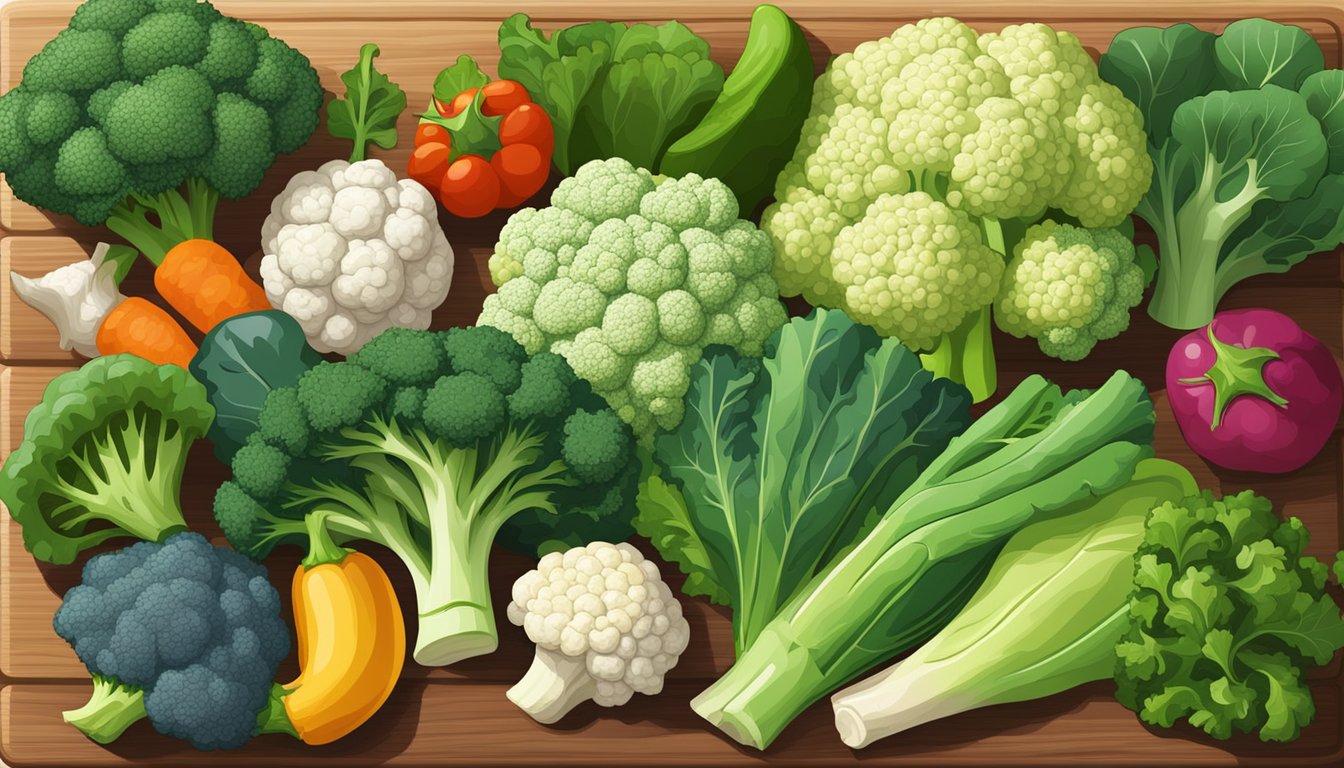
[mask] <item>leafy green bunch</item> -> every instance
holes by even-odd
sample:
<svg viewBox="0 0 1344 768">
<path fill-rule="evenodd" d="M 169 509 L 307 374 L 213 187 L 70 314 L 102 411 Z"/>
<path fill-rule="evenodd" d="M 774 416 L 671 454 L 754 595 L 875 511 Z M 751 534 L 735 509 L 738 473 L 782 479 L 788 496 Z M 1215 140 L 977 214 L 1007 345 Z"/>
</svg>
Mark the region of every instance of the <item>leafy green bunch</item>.
<svg viewBox="0 0 1344 768">
<path fill-rule="evenodd" d="M 1249 491 L 1217 499 L 1208 491 L 1177 503 L 1165 502 L 1149 514 L 1142 544 L 1135 557 L 1135 587 L 1129 603 L 1130 629 L 1117 648 L 1117 698 L 1147 722 L 1167 727 L 1183 718 L 1216 738 L 1228 738 L 1234 731 L 1257 732 L 1264 741 L 1292 741 L 1313 718 L 1316 710 L 1302 672 L 1308 667 L 1327 664 L 1344 642 L 1344 616 L 1326 591 L 1327 565 L 1303 553 L 1308 543 L 1307 531 L 1297 518 L 1282 522 L 1273 514 L 1271 503 Z"/>
<path fill-rule="evenodd" d="M 519 81 L 553 121 L 555 141 L 554 164 L 567 176 L 590 160 L 622 157 L 638 167 L 655 170 L 669 145 L 696 126 L 724 87 L 723 69 L 709 58 L 709 44 L 676 20 L 659 26 L 595 21 L 559 30 L 550 37 L 532 27 L 528 15 L 517 12 L 503 22 L 499 31 L 500 59 L 499 76 Z"/>
</svg>

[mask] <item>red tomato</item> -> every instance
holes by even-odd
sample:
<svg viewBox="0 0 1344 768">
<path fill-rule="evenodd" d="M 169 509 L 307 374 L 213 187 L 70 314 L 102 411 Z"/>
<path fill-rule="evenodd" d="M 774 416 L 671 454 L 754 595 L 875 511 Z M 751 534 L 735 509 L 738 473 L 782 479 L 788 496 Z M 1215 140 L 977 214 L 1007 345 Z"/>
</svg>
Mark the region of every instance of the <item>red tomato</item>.
<svg viewBox="0 0 1344 768">
<path fill-rule="evenodd" d="M 478 155 L 462 155 L 449 166 L 439 188 L 439 200 L 450 213 L 463 218 L 475 218 L 484 216 L 498 207 L 501 191 L 500 180 L 488 161 Z"/>
<path fill-rule="evenodd" d="M 441 125 L 430 122 L 423 122 L 418 125 L 415 133 L 414 142 L 415 147 L 430 142 L 437 142 L 448 143 L 450 136 L 448 130 Z"/>
<path fill-rule="evenodd" d="M 530 144 L 515 144 L 504 147 L 495 153 L 491 160 L 491 165 L 500 181 L 502 189 L 499 202 L 499 208 L 514 208 L 538 192 L 545 182 L 549 174 L 550 159 Z"/>
<path fill-rule="evenodd" d="M 521 106 L 531 102 L 529 95 L 524 87 L 516 81 L 508 80 L 496 80 L 486 84 L 482 89 L 483 96 L 482 111 L 483 115 L 492 116 L 505 115 Z"/>
<path fill-rule="evenodd" d="M 535 104 L 524 104 L 503 117 L 500 123 L 498 133 L 502 145 L 527 144 L 534 146 L 544 155 L 549 158 L 553 151 L 554 145 L 553 126 L 545 110 Z"/>
<path fill-rule="evenodd" d="M 436 97 L 433 99 L 436 109 L 440 115 L 446 118 L 455 117 L 465 111 L 471 104 L 475 97 L 477 89 L 473 88 L 459 93 L 448 103 Z"/>
<path fill-rule="evenodd" d="M 431 141 L 417 146 L 413 152 L 408 165 L 408 172 L 411 178 L 421 183 L 432 191 L 437 190 L 449 166 L 450 147 L 446 132 L 443 141 Z"/>
</svg>

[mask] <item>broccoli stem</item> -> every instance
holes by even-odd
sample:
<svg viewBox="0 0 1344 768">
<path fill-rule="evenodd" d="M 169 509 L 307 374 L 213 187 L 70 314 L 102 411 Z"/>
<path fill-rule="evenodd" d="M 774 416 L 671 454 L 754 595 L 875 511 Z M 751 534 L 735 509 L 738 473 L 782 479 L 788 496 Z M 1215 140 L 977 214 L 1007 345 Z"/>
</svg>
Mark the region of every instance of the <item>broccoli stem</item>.
<svg viewBox="0 0 1344 768">
<path fill-rule="evenodd" d="M 284 698 L 290 692 L 278 683 L 273 683 L 270 690 L 267 703 L 258 714 L 256 735 L 260 735 L 278 733 L 287 734 L 295 738 L 301 738 L 289 717 L 284 705 Z"/>
<path fill-rule="evenodd" d="M 90 739 L 100 744 L 111 744 L 131 725 L 147 716 L 144 703 L 144 694 L 142 689 L 124 684 L 114 678 L 92 674 L 93 692 L 88 702 L 83 707 L 63 712 L 64 721 L 80 730 Z"/>
<path fill-rule="evenodd" d="M 108 433 L 90 438 L 88 443 L 73 450 L 67 458 L 79 471 L 75 482 L 68 482 L 63 490 L 66 502 L 51 512 L 51 520 L 72 531 L 96 519 L 110 523 L 112 535 L 119 529 L 146 541 L 158 542 L 187 528 L 180 506 L 181 479 L 192 440 L 174 425 L 166 424 L 160 415 L 138 405 L 121 419 L 110 422 Z"/>
<path fill-rule="evenodd" d="M 115 208 L 106 221 L 108 228 L 138 250 L 156 266 L 161 264 L 169 250 L 183 241 L 193 239 L 213 240 L 213 223 L 219 195 L 204 180 L 193 178 L 184 183 L 185 192 L 175 189 L 152 196 L 133 194 Z"/>
<path fill-rule="evenodd" d="M 596 685 L 592 676 L 588 673 L 584 656 L 573 657 L 539 647 L 536 651 L 533 662 L 525 675 L 506 694 L 511 701 L 539 723 L 550 724 L 557 722 L 576 706 L 592 698 L 596 690 Z"/>
</svg>

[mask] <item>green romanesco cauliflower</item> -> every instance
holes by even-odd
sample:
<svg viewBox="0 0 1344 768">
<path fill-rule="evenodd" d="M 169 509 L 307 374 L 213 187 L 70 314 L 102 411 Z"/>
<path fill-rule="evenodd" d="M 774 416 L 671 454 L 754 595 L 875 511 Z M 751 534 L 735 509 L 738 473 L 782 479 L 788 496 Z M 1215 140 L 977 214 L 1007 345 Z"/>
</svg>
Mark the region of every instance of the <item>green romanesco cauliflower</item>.
<svg viewBox="0 0 1344 768">
<path fill-rule="evenodd" d="M 621 158 L 589 162 L 556 188 L 549 208 L 519 210 L 505 224 L 488 268 L 499 291 L 486 299 L 479 322 L 509 332 L 530 354 L 549 349 L 565 358 L 580 377 L 588 381 L 647 444 L 656 428 L 674 428 L 682 419 L 690 371 L 708 345 L 725 345 L 747 355 L 761 355 L 766 339 L 787 320 L 771 270 L 775 253 L 768 236 L 741 218 L 733 192 L 720 181 L 695 175 L 659 180 Z"/>
<path fill-rule="evenodd" d="M 815 305 L 843 308 L 926 354 L 926 365 L 967 385 L 978 400 L 987 397 L 996 386 L 986 307 L 999 291 L 983 282 L 1003 270 L 987 266 L 986 246 L 1004 262 L 1025 227 L 1059 210 L 1086 227 L 1113 227 L 1125 220 L 1148 188 L 1152 173 L 1140 111 L 1115 87 L 1101 80 L 1093 61 L 1074 35 L 1039 24 L 1014 25 L 983 36 L 956 19 L 931 17 L 837 56 L 818 81 L 796 153 L 777 179 L 775 201 L 761 219 L 776 248 L 775 275 L 784 296 L 800 295 Z"/>
<path fill-rule="evenodd" d="M 1130 310 L 1140 302 L 1147 280 L 1137 260 L 1135 247 L 1130 239 L 1116 229 L 1086 229 L 1048 221 L 1031 227 L 1015 248 L 995 304 L 995 318 L 1000 329 L 1017 337 L 1035 337 L 1044 354 L 1067 361 L 1083 360 L 1098 341 L 1113 338 L 1129 328 Z"/>
</svg>

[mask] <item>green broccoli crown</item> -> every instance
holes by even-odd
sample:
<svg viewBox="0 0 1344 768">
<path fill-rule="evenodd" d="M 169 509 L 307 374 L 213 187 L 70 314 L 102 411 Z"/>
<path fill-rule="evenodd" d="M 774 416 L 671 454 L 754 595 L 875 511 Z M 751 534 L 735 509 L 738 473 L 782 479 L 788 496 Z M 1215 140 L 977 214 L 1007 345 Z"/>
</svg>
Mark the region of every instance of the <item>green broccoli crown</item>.
<svg viewBox="0 0 1344 768">
<path fill-rule="evenodd" d="M 509 441 L 537 446 L 509 459 L 518 463 L 515 471 L 547 475 L 546 490 L 558 501 L 518 510 L 506 525 L 503 540 L 525 551 L 536 552 L 549 542 L 577 540 L 566 510 L 582 506 L 579 523 L 618 541 L 629 535 L 629 504 L 637 477 L 633 438 L 628 428 L 559 355 L 543 352 L 531 355 L 509 335 L 495 328 L 479 327 L 436 332 L 389 328 L 344 362 L 322 364 L 304 373 L 295 386 L 273 389 L 260 411 L 257 432 L 232 460 L 233 479 L 221 485 L 216 494 L 215 515 L 229 539 L 238 549 L 258 556 L 278 542 L 298 535 L 292 520 L 309 508 L 288 503 L 309 496 L 314 488 L 346 487 L 356 494 L 366 491 L 360 480 L 377 483 L 387 456 L 395 456 L 401 468 L 410 459 L 398 450 L 412 450 L 429 465 L 456 451 L 472 451 L 474 472 L 499 459 Z M 564 472 L 552 478 L 551 467 L 559 465 Z"/>
<path fill-rule="evenodd" d="M 143 692 L 145 713 L 157 731 L 188 741 L 199 750 L 241 747 L 256 733 L 258 714 L 267 704 L 273 676 L 290 649 L 289 629 L 280 614 L 280 597 L 261 566 L 228 549 L 213 547 L 199 534 L 183 532 L 158 543 L 145 542 L 94 557 L 85 565 L 81 584 L 68 591 L 52 622 L 55 630 L 73 649 L 92 674 Z"/>
<path fill-rule="evenodd" d="M 151 197 L 175 188 L 189 178 L 199 178 L 224 197 L 241 198 L 254 190 L 277 154 L 293 151 L 304 143 L 316 127 L 323 94 L 315 71 L 302 54 L 268 35 L 260 28 L 220 14 L 210 3 L 191 0 L 86 0 L 76 11 L 67 27 L 26 64 L 21 84 L 0 98 L 0 166 L 19 198 L 57 213 L 70 214 L 89 226 L 102 223 L 131 194 Z"/>
<path fill-rule="evenodd" d="M 499 291 L 486 299 L 479 323 L 506 331 L 529 352 L 556 351 L 647 442 L 657 428 L 672 428 L 682 420 L 689 367 L 699 360 L 706 345 L 721 344 L 748 355 L 759 355 L 765 340 L 787 320 L 771 270 L 775 253 L 766 234 L 740 218 L 735 196 L 725 184 L 693 174 L 656 183 L 648 171 L 616 158 L 589 162 L 556 188 L 549 209 L 521 209 L 504 226 L 489 267 Z"/>
<path fill-rule="evenodd" d="M 24 426 L 24 439 L 0 469 L 0 497 L 23 530 L 25 545 L 38 559 L 60 564 L 72 562 L 81 551 L 112 538 L 128 536 L 155 542 L 185 528 L 178 494 L 189 447 L 205 434 L 215 416 L 203 386 L 177 365 L 159 366 L 129 354 L 98 357 L 78 369 L 59 376 L 48 385 L 41 402 L 30 411 Z"/>
<path fill-rule="evenodd" d="M 1113 338 L 1128 329 L 1131 309 L 1140 303 L 1146 283 L 1143 270 L 1136 260 L 1136 251 L 1131 239 L 1115 229 L 1091 230 L 1049 220 L 1030 228 L 1015 249 L 996 302 L 995 319 L 1001 329 L 1019 338 L 1027 336 L 1036 338 L 1043 353 L 1069 362 L 1084 359 L 1098 341 Z"/>
</svg>

